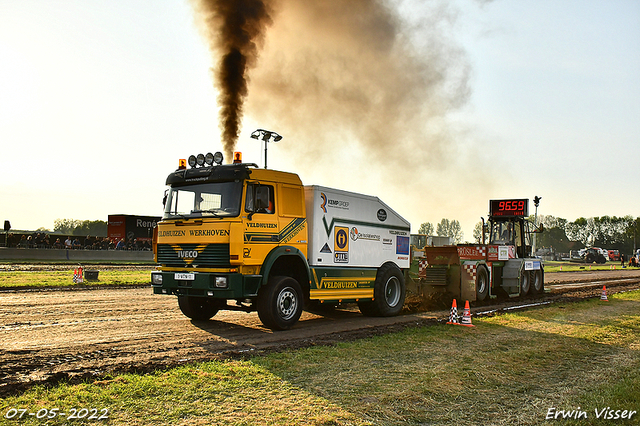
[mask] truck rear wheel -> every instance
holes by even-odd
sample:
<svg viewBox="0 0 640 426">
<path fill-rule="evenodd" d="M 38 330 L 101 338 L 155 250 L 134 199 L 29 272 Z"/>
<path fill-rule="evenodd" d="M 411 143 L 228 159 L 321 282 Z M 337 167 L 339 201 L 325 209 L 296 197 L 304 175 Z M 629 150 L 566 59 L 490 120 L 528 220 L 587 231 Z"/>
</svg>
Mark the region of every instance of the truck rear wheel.
<svg viewBox="0 0 640 426">
<path fill-rule="evenodd" d="M 278 276 L 270 279 L 268 284 L 259 290 L 257 302 L 257 310 L 260 319 L 265 326 L 273 330 L 286 330 L 292 327 L 299 319 L 303 308 L 303 299 L 301 287 L 297 281 L 290 277 L 282 276 Z"/>
<path fill-rule="evenodd" d="M 390 316 L 397 315 L 403 307 L 406 294 L 404 278 L 400 269 L 395 264 L 385 264 L 378 270 L 374 287 L 374 301 L 359 302 L 358 305 L 363 315 L 370 316 Z"/>
<path fill-rule="evenodd" d="M 207 320 L 214 316 L 220 310 L 220 301 L 216 299 L 209 299 L 202 297 L 178 296 L 178 302 L 180 309 L 185 316 L 195 320 Z"/>
</svg>

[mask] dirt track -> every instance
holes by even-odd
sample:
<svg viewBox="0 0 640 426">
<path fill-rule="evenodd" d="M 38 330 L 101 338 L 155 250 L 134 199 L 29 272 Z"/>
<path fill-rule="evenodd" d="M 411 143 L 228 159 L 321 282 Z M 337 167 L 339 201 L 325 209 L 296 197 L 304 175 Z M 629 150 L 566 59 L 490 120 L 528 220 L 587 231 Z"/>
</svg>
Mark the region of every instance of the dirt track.
<svg viewBox="0 0 640 426">
<path fill-rule="evenodd" d="M 262 352 L 333 343 L 446 320 L 449 310 L 408 314 L 390 318 L 363 317 L 356 308 L 342 309 L 327 313 L 317 314 L 305 311 L 300 321 L 292 330 L 274 333 L 261 325 L 256 313 L 222 311 L 210 321 L 202 322 L 191 321 L 180 313 L 175 297 L 154 296 L 149 288 L 0 292 L 0 395 L 18 391 L 37 382 L 98 376 L 111 371 L 146 371 L 192 361 L 219 358 L 244 356 Z M 540 298 L 546 300 L 571 299 L 600 296 L 599 280 L 623 277 L 633 278 L 634 283 L 606 284 L 610 292 L 640 287 L 640 271 L 619 270 L 612 271 L 546 274 L 547 285 L 579 281 L 596 282 L 589 289 L 555 289 Z M 523 303 L 510 301 L 495 305 L 481 307 L 483 311 Z"/>
</svg>

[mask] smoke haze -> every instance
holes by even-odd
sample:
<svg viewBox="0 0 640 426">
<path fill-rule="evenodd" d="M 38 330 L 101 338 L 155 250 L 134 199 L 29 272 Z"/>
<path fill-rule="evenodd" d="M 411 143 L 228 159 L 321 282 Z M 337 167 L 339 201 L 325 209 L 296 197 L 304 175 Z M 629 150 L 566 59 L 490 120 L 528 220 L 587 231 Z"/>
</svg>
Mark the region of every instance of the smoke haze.
<svg viewBox="0 0 640 426">
<path fill-rule="evenodd" d="M 397 1 L 390 9 L 391 2 L 371 0 L 321 0 L 313 1 L 279 0 L 272 27 L 268 31 L 266 45 L 254 74 L 248 105 L 251 117 L 294 141 L 286 144 L 289 151 L 303 159 L 313 157 L 316 161 L 333 156 L 336 148 L 348 145 L 366 152 L 370 161 L 411 161 L 418 165 L 438 165 L 448 154 L 452 141 L 446 121 L 447 115 L 465 103 L 469 97 L 468 79 L 470 70 L 463 51 L 448 39 L 448 28 L 456 13 L 448 9 L 445 2 L 427 2 L 426 15 L 410 22 L 399 14 Z"/>
<path fill-rule="evenodd" d="M 459 11 L 446 0 L 413 1 L 361 0 L 301 0 L 238 1 L 235 8 L 227 8 L 231 1 L 193 0 L 200 16 L 205 18 L 212 52 L 223 57 L 236 46 L 247 62 L 241 68 L 242 82 L 236 85 L 231 74 L 217 81 L 223 118 L 235 125 L 225 125 L 224 144 L 231 150 L 237 138 L 243 111 L 260 127 L 276 131 L 286 139 L 278 144 L 271 157 L 276 165 L 278 156 L 296 164 L 303 181 L 315 180 L 314 170 L 322 179 L 320 183 L 371 194 L 380 185 L 397 189 L 391 194 L 376 194 L 389 202 L 440 215 L 432 206 L 447 204 L 446 214 L 462 210 L 476 218 L 483 214 L 491 184 L 481 165 L 486 161 L 476 143 L 464 142 L 470 130 L 460 127 L 452 117 L 469 100 L 471 68 L 466 54 L 453 35 Z M 221 19 L 244 5 L 258 8 L 244 19 L 240 38 Z M 463 185 L 473 198 L 451 197 L 451 191 Z M 418 219 L 438 222 L 442 216 Z M 232 95 L 227 94 L 225 87 L 233 87 Z M 216 76 L 225 67 L 218 65 Z M 250 85 L 247 75 L 249 69 L 252 75 Z"/>
</svg>

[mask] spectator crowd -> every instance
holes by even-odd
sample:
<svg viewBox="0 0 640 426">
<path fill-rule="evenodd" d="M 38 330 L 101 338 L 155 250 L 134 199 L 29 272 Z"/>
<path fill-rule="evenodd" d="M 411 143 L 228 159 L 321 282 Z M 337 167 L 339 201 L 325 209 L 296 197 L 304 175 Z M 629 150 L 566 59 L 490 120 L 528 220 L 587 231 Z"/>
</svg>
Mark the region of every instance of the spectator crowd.
<svg viewBox="0 0 640 426">
<path fill-rule="evenodd" d="M 21 248 L 58 249 L 79 250 L 81 249 L 88 250 L 152 250 L 151 241 L 138 239 L 112 239 L 108 237 L 76 236 L 66 236 L 50 235 L 43 232 L 35 232 L 31 234 L 16 234 L 10 233 L 6 235 L 6 247 Z"/>
</svg>

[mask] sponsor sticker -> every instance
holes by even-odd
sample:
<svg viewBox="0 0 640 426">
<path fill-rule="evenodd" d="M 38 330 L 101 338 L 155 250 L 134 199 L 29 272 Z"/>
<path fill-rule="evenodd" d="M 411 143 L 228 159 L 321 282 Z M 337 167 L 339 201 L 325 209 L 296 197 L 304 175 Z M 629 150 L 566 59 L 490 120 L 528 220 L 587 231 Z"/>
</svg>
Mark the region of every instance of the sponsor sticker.
<svg viewBox="0 0 640 426">
<path fill-rule="evenodd" d="M 498 260 L 501 261 L 505 261 L 509 259 L 509 250 L 508 246 L 499 246 L 498 249 Z"/>
<path fill-rule="evenodd" d="M 403 255 L 409 255 L 410 248 L 409 241 L 409 237 L 401 236 L 397 236 L 396 245 L 396 254 Z"/>
<path fill-rule="evenodd" d="M 356 227 L 352 227 L 350 233 L 351 238 L 353 241 L 360 240 L 358 239 L 363 240 L 380 241 L 381 237 L 380 235 L 375 234 L 363 233 L 359 232 L 357 228 Z"/>
<path fill-rule="evenodd" d="M 349 210 L 350 203 L 348 201 L 333 199 L 328 198 L 324 192 L 320 193 L 322 201 L 320 207 L 324 213 L 327 213 L 327 208 L 335 208 L 345 210 Z"/>
<path fill-rule="evenodd" d="M 337 225 L 334 229 L 334 262 L 339 263 L 348 263 L 349 259 L 349 227 L 337 227 Z"/>
<path fill-rule="evenodd" d="M 539 270 L 541 265 L 540 261 L 528 260 L 530 261 L 525 261 L 525 270 L 529 271 L 532 270 Z"/>
</svg>

